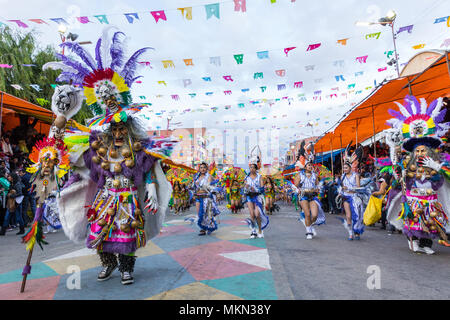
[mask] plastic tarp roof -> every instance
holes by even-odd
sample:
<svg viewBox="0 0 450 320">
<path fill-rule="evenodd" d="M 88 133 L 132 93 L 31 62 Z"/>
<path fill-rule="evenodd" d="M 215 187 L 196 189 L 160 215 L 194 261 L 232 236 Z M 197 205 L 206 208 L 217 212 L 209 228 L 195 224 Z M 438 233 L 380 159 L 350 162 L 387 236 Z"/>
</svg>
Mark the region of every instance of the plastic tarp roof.
<svg viewBox="0 0 450 320">
<path fill-rule="evenodd" d="M 0 91 L 0 101 L 3 97 L 3 108 L 5 108 L 16 111 L 18 113 L 26 114 L 34 117 L 40 120 L 49 124 L 53 123 L 54 116 L 51 110 L 38 106 L 25 100 L 19 98 L 7 93 Z"/>
<path fill-rule="evenodd" d="M 385 121 L 393 117 L 388 113 L 388 109 L 399 110 L 394 100 L 402 104 L 405 96 L 411 94 L 418 98 L 425 98 L 428 104 L 440 97 L 446 96 L 450 91 L 450 66 L 449 62 L 450 56 L 450 52 L 445 52 L 442 57 L 421 73 L 388 81 L 382 84 L 378 87 L 368 96 L 355 107 L 346 117 L 340 120 L 337 126 L 327 131 L 325 135 L 318 139 L 314 148 L 323 152 L 345 148 L 350 141 L 357 142 L 361 142 L 388 128 L 389 128 Z"/>
</svg>

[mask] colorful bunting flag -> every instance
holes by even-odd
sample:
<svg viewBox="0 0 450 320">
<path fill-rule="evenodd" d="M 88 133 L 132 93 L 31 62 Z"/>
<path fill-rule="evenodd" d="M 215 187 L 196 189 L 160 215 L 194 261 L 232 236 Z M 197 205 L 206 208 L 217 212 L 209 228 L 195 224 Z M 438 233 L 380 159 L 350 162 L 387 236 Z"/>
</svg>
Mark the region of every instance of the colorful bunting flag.
<svg viewBox="0 0 450 320">
<path fill-rule="evenodd" d="M 20 20 L 8 20 L 8 21 L 16 23 L 19 27 L 24 28 L 28 28 L 28 25 L 23 22 Z"/>
<path fill-rule="evenodd" d="M 77 17 L 77 19 L 80 23 L 85 24 L 89 23 L 90 22 L 88 17 L 86 16 L 82 16 L 84 17 Z"/>
<path fill-rule="evenodd" d="M 162 61 L 163 65 L 164 68 L 175 67 L 173 61 L 171 60 L 164 60 Z"/>
<path fill-rule="evenodd" d="M 284 48 L 284 52 L 286 55 L 287 58 L 289 52 L 290 51 L 296 48 L 297 47 L 287 47 L 289 48 Z"/>
<path fill-rule="evenodd" d="M 206 18 L 207 20 L 214 16 L 218 19 L 220 19 L 220 4 L 218 3 L 213 4 L 205 5 L 206 14 Z"/>
<path fill-rule="evenodd" d="M 29 19 L 29 21 L 39 24 L 48 24 L 48 23 L 41 19 Z"/>
<path fill-rule="evenodd" d="M 130 24 L 134 23 L 135 18 L 136 19 L 139 20 L 139 18 L 138 13 L 126 13 L 124 14 L 127 20 Z"/>
<path fill-rule="evenodd" d="M 64 25 L 68 26 L 69 24 L 62 18 L 53 18 L 49 19 L 51 20 L 58 24 L 59 25 Z"/>
<path fill-rule="evenodd" d="M 257 55 L 258 59 L 268 59 L 269 57 L 269 52 L 267 51 L 259 51 L 261 52 L 257 52 Z"/>
<path fill-rule="evenodd" d="M 192 20 L 192 7 L 187 7 L 183 8 L 179 8 L 176 10 L 180 10 L 182 16 L 187 20 Z"/>
<path fill-rule="evenodd" d="M 245 55 L 241 54 L 237 54 L 233 56 L 235 57 L 234 58 L 237 64 L 242 64 L 243 62 L 243 56 Z"/>
<path fill-rule="evenodd" d="M 242 12 L 246 12 L 246 0 L 234 0 L 235 8 L 234 6 L 234 11 L 236 12 L 240 11 Z"/>
<path fill-rule="evenodd" d="M 371 38 L 379 39 L 379 37 L 381 33 L 382 32 L 378 32 L 376 33 L 366 34 L 365 39 L 373 39 Z"/>
<path fill-rule="evenodd" d="M 23 90 L 23 89 L 20 85 L 16 84 L 11 84 L 12 87 L 17 90 Z"/>
<path fill-rule="evenodd" d="M 361 56 L 356 58 L 356 61 L 360 63 L 366 63 L 368 56 L 368 55 L 364 56 Z"/>
<path fill-rule="evenodd" d="M 397 32 L 397 35 L 402 32 L 405 31 L 409 32 L 407 33 L 412 33 L 413 25 L 408 25 L 410 26 L 405 26 L 400 28 Z"/>
<path fill-rule="evenodd" d="M 156 23 L 161 19 L 165 21 L 167 21 L 167 20 L 164 10 L 159 10 L 161 11 L 152 11 L 150 12 L 151 14 L 154 18 Z"/>
<path fill-rule="evenodd" d="M 98 19 L 98 21 L 102 24 L 109 24 L 109 22 L 106 16 L 107 15 L 95 15 L 94 17 Z"/>
<path fill-rule="evenodd" d="M 321 43 L 316 43 L 318 44 L 311 44 L 308 46 L 306 51 L 311 51 L 316 49 L 320 47 L 321 45 Z"/>
<path fill-rule="evenodd" d="M 184 62 L 186 66 L 194 66 L 193 61 L 193 59 L 183 59 Z"/>
<path fill-rule="evenodd" d="M 257 79 L 263 79 L 263 72 L 256 72 L 258 73 L 254 73 L 254 77 L 255 81 Z"/>
<path fill-rule="evenodd" d="M 212 64 L 216 66 L 221 66 L 221 60 L 220 56 L 216 56 L 218 57 L 210 57 L 210 64 Z"/>
</svg>

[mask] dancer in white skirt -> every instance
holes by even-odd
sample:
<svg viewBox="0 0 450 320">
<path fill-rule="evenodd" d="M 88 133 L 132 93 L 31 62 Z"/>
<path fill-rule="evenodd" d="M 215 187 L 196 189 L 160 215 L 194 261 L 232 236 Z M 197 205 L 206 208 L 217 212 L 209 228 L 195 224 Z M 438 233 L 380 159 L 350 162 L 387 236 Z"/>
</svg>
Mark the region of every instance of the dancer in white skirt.
<svg viewBox="0 0 450 320">
<path fill-rule="evenodd" d="M 320 189 L 318 176 L 313 167 L 312 163 L 308 162 L 304 168 L 306 169 L 298 174 L 295 179 L 295 186 L 298 187 L 298 197 L 304 216 L 301 215 L 301 220 L 304 224 L 306 229 L 306 239 L 310 240 L 317 235 L 316 231 L 314 228 L 315 225 L 319 225 L 325 223 L 325 215 L 322 209 L 318 196 Z"/>
<path fill-rule="evenodd" d="M 261 176 L 257 171 L 260 164 L 260 156 L 251 156 L 249 166 L 250 172 L 244 181 L 244 193 L 247 199 L 247 204 L 250 214 L 250 218 L 246 220 L 251 230 L 251 238 L 264 238 L 263 231 L 269 224 L 269 218 L 264 212 L 264 201 L 262 180 Z M 258 227 L 258 233 L 256 230 Z"/>
</svg>

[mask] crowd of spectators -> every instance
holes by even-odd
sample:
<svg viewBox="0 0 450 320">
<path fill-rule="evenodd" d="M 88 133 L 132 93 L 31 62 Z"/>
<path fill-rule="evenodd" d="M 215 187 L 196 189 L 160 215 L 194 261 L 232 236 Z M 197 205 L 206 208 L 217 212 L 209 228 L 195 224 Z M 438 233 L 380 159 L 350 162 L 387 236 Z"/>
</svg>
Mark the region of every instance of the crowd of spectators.
<svg viewBox="0 0 450 320">
<path fill-rule="evenodd" d="M 6 131 L 2 130 L 1 135 L 0 144 L 0 227 L 1 225 L 0 235 L 5 235 L 5 231 L 10 231 L 18 228 L 18 235 L 24 234 L 25 230 L 33 219 L 36 209 L 36 204 L 34 194 L 32 193 L 30 181 L 31 175 L 26 170 L 29 164 L 29 154 L 36 142 L 44 137 L 31 127 L 18 127 L 11 131 Z M 1 127 L 4 128 L 3 122 Z"/>
</svg>

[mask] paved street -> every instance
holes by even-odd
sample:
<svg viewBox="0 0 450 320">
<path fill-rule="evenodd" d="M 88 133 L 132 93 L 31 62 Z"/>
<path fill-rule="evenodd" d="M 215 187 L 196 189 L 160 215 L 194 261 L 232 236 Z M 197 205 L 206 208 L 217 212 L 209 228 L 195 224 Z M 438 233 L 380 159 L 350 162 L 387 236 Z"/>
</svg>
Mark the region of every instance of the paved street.
<svg viewBox="0 0 450 320">
<path fill-rule="evenodd" d="M 0 299 L 177 299 L 273 300 L 330 299 L 450 299 L 448 288 L 450 248 L 434 244 L 436 255 L 414 254 L 408 249 L 406 238 L 398 233 L 390 235 L 378 226 L 368 227 L 360 240 L 348 241 L 346 232 L 335 215 L 327 215 L 327 223 L 316 228 L 319 234 L 312 240 L 305 240 L 305 229 L 293 207 L 280 205 L 281 210 L 270 217 L 270 225 L 265 231 L 265 239 L 249 239 L 249 231 L 244 221 L 248 211 L 233 216 L 222 206 L 219 229 L 210 236 L 198 237 L 198 227 L 187 222 L 183 218 L 195 215 L 193 210 L 178 217 L 168 212 L 162 232 L 143 249 L 138 250 L 135 271 L 135 284 L 125 287 L 120 284 L 120 274 L 116 271 L 112 279 L 102 283 L 95 281 L 99 268 L 99 261 L 95 253 L 84 248 L 84 244 L 75 244 L 66 239 L 63 232 L 47 234 L 48 244 L 43 251 L 36 245 L 33 256 L 32 271 L 24 294 L 19 293 L 22 269 L 27 257 L 26 249 L 12 230 L 0 239 Z M 79 289 L 68 289 L 67 282 L 71 280 L 70 266 L 76 265 L 81 272 Z M 379 289 L 368 289 L 368 277 L 373 277 L 373 269 L 379 272 Z"/>
</svg>

